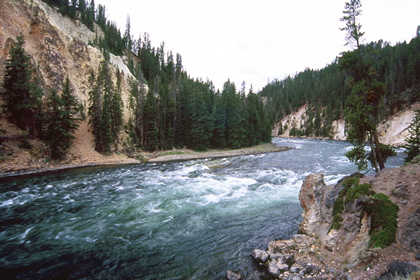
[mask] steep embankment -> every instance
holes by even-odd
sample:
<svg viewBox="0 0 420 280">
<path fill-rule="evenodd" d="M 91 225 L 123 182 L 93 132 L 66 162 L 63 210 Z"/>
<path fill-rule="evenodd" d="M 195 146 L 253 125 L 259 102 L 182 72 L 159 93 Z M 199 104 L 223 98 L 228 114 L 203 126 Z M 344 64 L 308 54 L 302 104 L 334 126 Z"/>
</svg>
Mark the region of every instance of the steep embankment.
<svg viewBox="0 0 420 280">
<path fill-rule="evenodd" d="M 349 188 L 349 184 L 344 180 L 336 185 L 326 186 L 322 174 L 313 174 L 308 176 L 302 185 L 299 197 L 303 211 L 303 220 L 300 225 L 300 230 L 303 234 L 297 235 L 291 240 L 281 240 L 270 242 L 267 250 L 254 249 L 253 258 L 264 267 L 273 279 L 375 279 L 380 276 L 382 280 L 399 278 L 385 278 L 396 271 L 407 276 L 420 267 L 420 227 L 420 210 L 418 202 L 420 201 L 419 184 L 420 164 L 411 164 L 399 168 L 383 170 L 375 176 L 360 178 L 359 187 L 354 186 Z M 379 236 L 378 232 L 383 231 L 380 235 L 383 240 L 391 236 L 392 230 L 388 230 L 387 222 L 393 220 L 389 209 L 399 207 L 396 222 L 397 226 L 395 243 L 380 249 L 372 245 L 373 236 Z M 379 198 L 381 193 L 387 195 L 392 202 L 379 203 Z M 340 226 L 333 227 L 336 215 L 342 217 L 337 220 Z M 412 278 L 402 278 L 416 280 L 420 276 L 420 272 L 416 272 Z M 366 188 L 365 184 L 370 184 L 372 188 Z M 380 226 L 373 227 L 379 222 Z M 345 196 L 342 190 L 346 190 Z"/>
<path fill-rule="evenodd" d="M 378 129 L 381 143 L 392 145 L 401 146 L 405 144 L 405 140 L 409 135 L 408 128 L 415 115 L 415 111 L 420 110 L 420 103 L 418 102 L 397 113 L 379 124 Z M 297 111 L 285 117 L 278 123 L 275 126 L 272 133 L 273 136 L 290 137 L 290 132 L 293 127 L 298 128 L 304 127 L 308 118 L 307 108 L 306 104 Z M 337 140 L 346 140 L 345 127 L 344 120 L 338 120 L 333 122 L 332 127 L 332 139 Z M 284 129 L 282 134 L 279 134 L 280 124 L 283 128 L 288 127 Z"/>
<path fill-rule="evenodd" d="M 89 78 L 92 72 L 97 74 L 100 62 L 105 58 L 99 48 L 89 45 L 97 35 L 101 36 L 101 31 L 96 27 L 96 33 L 91 31 L 79 21 L 64 17 L 56 10 L 39 0 L 1 0 L 0 8 L 0 85 L 2 81 L 6 62 L 11 45 L 17 36 L 23 35 L 25 39 L 25 50 L 30 56 L 35 76 L 40 79 L 45 95 L 50 89 L 61 90 L 66 77 L 68 77 L 75 95 L 84 108 L 84 115 L 87 115 L 89 92 L 92 88 Z M 0 128 L 5 131 L 4 135 L 13 137 L 5 138 L 4 144 L 1 148 L 3 152 L 0 163 L 0 172 L 5 172 L 10 170 L 47 167 L 51 165 L 47 160 L 47 150 L 44 144 L 37 140 L 29 140 L 34 147 L 30 150 L 21 149 L 17 140 L 22 135 L 27 133 L 7 122 L 4 118 L 0 118 Z M 77 165 L 82 164 L 113 163 L 125 162 L 128 158 L 114 155 L 110 157 L 106 157 L 94 151 L 93 137 L 86 120 L 84 120 L 75 134 L 76 138 L 65 164 Z M 128 119 L 130 113 L 128 109 L 129 85 L 129 78 L 134 78 L 124 63 L 124 58 L 111 55 L 111 72 L 115 79 L 117 67 L 121 72 L 122 82 L 122 96 L 124 104 L 124 118 Z M 120 143 L 127 137 L 123 132 L 120 137 Z"/>
</svg>

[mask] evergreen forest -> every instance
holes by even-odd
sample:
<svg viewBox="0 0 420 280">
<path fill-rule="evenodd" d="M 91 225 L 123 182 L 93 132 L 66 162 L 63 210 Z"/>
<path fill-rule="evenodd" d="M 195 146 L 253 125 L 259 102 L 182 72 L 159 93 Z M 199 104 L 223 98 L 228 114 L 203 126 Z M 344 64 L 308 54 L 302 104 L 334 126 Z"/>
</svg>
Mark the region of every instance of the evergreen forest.
<svg viewBox="0 0 420 280">
<path fill-rule="evenodd" d="M 78 126 L 80 118 L 74 117 L 87 115 L 95 143 L 95 150 L 106 155 L 122 148 L 138 148 L 150 151 L 185 147 L 196 150 L 235 148 L 250 146 L 271 141 L 271 128 L 261 98 L 251 90 L 245 93 L 245 83 L 239 90 L 236 85 L 228 80 L 221 91 L 215 89 L 211 81 L 192 78 L 183 68 L 181 55 L 166 50 L 163 41 L 158 48 L 153 47 L 147 32 L 135 40 L 130 33 L 130 21 L 128 17 L 125 33 L 121 33 L 115 24 L 105 17 L 105 6 L 99 5 L 95 8 L 94 0 L 43 0 L 65 16 L 82 22 L 92 31 L 98 28 L 102 29 L 104 36 L 97 36 L 91 44 L 100 48 L 105 58 L 100 64 L 97 76 L 92 72 L 90 79 L 89 103 L 87 109 L 73 101 L 68 79 L 62 93 L 57 88 L 42 93 L 40 82 L 29 62 L 30 58 L 24 51 L 24 36 L 19 36 L 6 64 L 4 92 L 5 108 L 10 121 L 31 132 L 31 138 L 37 137 L 49 143 L 52 159 L 63 159 L 72 139 L 71 135 Z M 117 55 L 125 55 L 128 59 L 128 67 L 135 78 L 130 80 L 130 93 L 128 104 L 123 104 L 121 90 L 121 74 L 119 70 L 114 74 L 109 66 L 110 53 Z M 16 98 L 21 100 L 19 104 L 30 103 L 22 113 L 10 107 Z M 14 88 L 13 75 L 18 76 L 25 75 L 22 81 L 23 88 Z M 128 122 L 123 121 L 124 106 L 128 106 L 129 116 Z M 50 135 L 54 125 L 56 133 L 61 132 L 60 136 L 54 137 Z M 69 101 L 63 100 L 64 96 L 70 96 Z M 77 107 L 81 112 L 73 111 Z"/>
<path fill-rule="evenodd" d="M 339 67 L 338 57 L 334 62 L 319 70 L 306 69 L 302 72 L 297 73 L 293 76 L 289 76 L 282 80 L 275 80 L 267 84 L 257 95 L 266 98 L 265 109 L 272 125 L 279 122 L 282 118 L 306 104 L 308 108 L 308 118 L 304 127 L 292 128 L 291 134 L 297 136 L 314 136 L 331 137 L 331 126 L 333 121 L 344 118 L 346 101 L 350 94 L 349 77 L 345 71 Z M 381 121 L 390 115 L 411 104 L 420 100 L 420 36 L 416 35 L 409 43 L 404 42 L 391 46 L 388 42 L 381 41 L 360 45 L 359 49 L 347 52 L 351 54 L 362 53 L 364 61 L 368 61 L 374 70 L 376 79 L 385 85 L 384 93 L 381 97 L 379 103 L 380 109 L 378 114 Z M 280 133 L 286 128 L 280 128 Z"/>
<path fill-rule="evenodd" d="M 24 50 L 24 38 L 18 37 L 6 66 L 3 98 L 9 119 L 21 128 L 29 130 L 29 136 L 54 141 L 50 145 L 52 158 L 62 159 L 70 146 L 61 142 L 72 142 L 71 134 L 78 127 L 75 108 L 79 108 L 79 115 L 84 116 L 86 111 L 95 141 L 95 150 L 104 154 L 112 153 L 122 147 L 138 148 L 150 151 L 185 147 L 196 150 L 235 148 L 250 146 L 271 141 L 271 128 L 284 117 L 304 105 L 308 106 L 306 123 L 301 127 L 292 127 L 291 136 L 317 136 L 330 137 L 333 121 L 344 118 L 351 91 L 352 67 L 345 67 L 345 59 L 355 56 L 369 67 L 369 78 L 381 83 L 381 94 L 376 103 L 378 121 L 419 100 L 420 80 L 420 33 L 408 43 L 402 42 L 393 46 L 383 41 L 360 44 L 357 49 L 343 53 L 334 61 L 322 69 L 307 69 L 281 80 L 276 79 L 270 82 L 259 92 L 245 92 L 245 81 L 240 88 L 229 80 L 225 82 L 222 89 L 216 90 L 211 81 L 191 77 L 183 67 L 181 55 L 165 49 L 164 41 L 157 47 L 153 46 L 147 32 L 135 39 L 131 32 L 131 24 L 128 16 L 124 33 L 120 31 L 114 22 L 107 19 L 104 5 L 95 6 L 94 0 L 42 0 L 65 16 L 82 22 L 92 31 L 102 30 L 103 36 L 97 35 L 91 44 L 100 48 L 105 58 L 100 64 L 97 76 L 92 73 L 90 80 L 91 87 L 88 108 L 83 108 L 71 95 L 71 89 L 67 80 L 62 95 L 67 97 L 67 101 L 58 95 L 59 88 L 43 93 L 39 84 L 39 77 L 33 77 L 29 59 Z M 111 73 L 109 62 L 109 53 L 127 56 L 127 66 L 135 78 L 130 81 L 130 94 L 128 104 L 123 103 L 121 93 L 121 72 Z M 55 130 L 62 132 L 62 137 L 50 137 L 47 131 L 55 125 L 60 127 Z M 128 122 L 123 122 L 124 106 L 128 106 Z M 14 88 L 13 78 L 22 80 L 21 86 Z M 129 137 L 121 138 L 122 132 Z M 279 134 L 286 128 L 281 127 Z"/>
</svg>

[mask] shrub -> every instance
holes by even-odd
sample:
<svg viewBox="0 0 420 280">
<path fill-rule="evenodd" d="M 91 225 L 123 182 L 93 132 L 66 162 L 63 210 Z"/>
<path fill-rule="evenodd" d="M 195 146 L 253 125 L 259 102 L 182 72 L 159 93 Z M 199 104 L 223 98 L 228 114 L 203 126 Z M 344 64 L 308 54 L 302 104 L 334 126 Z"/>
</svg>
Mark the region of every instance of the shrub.
<svg viewBox="0 0 420 280">
<path fill-rule="evenodd" d="M 355 187 L 348 189 L 346 196 L 346 202 L 350 202 L 362 196 L 370 196 L 375 194 L 376 193 L 372 190 L 372 186 L 369 184 L 364 183 L 366 184 L 356 185 Z"/>
<path fill-rule="evenodd" d="M 353 186 L 355 186 L 359 184 L 360 180 L 360 178 L 356 177 L 349 177 L 343 180 L 343 184 L 346 188 L 345 189 L 347 192 L 347 189 Z"/>
<path fill-rule="evenodd" d="M 382 193 L 377 194 L 373 195 L 373 203 L 369 204 L 366 209 L 368 213 L 371 217 L 372 224 L 371 225 L 371 229 L 369 233 L 371 237 L 370 244 L 371 247 L 379 247 L 383 248 L 390 245 L 395 242 L 395 238 L 398 224 L 397 220 L 398 216 L 399 207 L 389 199 L 386 195 Z"/>
<path fill-rule="evenodd" d="M 388 246 L 395 242 L 396 233 L 398 224 L 397 220 L 398 216 L 399 207 L 394 203 L 383 193 L 375 193 L 370 184 L 359 184 L 359 178 L 355 177 L 350 177 L 343 180 L 343 184 L 344 188 L 340 191 L 339 195 L 334 204 L 333 209 L 333 220 L 329 229 L 340 229 L 343 219 L 341 215 L 344 209 L 344 204 L 351 202 L 362 196 L 367 196 L 372 198 L 371 202 L 365 205 L 364 209 L 371 218 L 371 228 L 369 233 L 370 237 L 370 247 L 376 248 L 377 247 L 383 248 Z"/>
<path fill-rule="evenodd" d="M 336 230 L 340 229 L 343 219 L 341 216 L 342 211 L 343 213 L 344 207 L 344 199 L 349 189 L 353 186 L 357 186 L 360 180 L 360 178 L 352 176 L 347 178 L 343 179 L 343 183 L 342 183 L 344 187 L 340 192 L 338 197 L 335 202 L 333 208 L 333 220 L 329 230 L 336 229 Z"/>
</svg>

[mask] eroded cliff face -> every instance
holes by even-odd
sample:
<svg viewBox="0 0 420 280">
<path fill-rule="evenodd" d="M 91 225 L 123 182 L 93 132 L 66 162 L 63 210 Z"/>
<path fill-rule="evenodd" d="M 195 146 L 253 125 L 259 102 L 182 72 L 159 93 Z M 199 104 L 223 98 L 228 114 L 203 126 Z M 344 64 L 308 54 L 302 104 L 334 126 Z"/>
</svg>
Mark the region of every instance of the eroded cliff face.
<svg viewBox="0 0 420 280">
<path fill-rule="evenodd" d="M 420 103 L 417 102 L 390 117 L 382 122 L 378 126 L 378 130 L 381 143 L 390 145 L 399 146 L 406 144 L 405 140 L 409 135 L 408 128 L 415 115 L 415 111 L 420 110 Z M 299 129 L 305 127 L 308 116 L 307 109 L 307 105 L 301 107 L 298 111 L 291 114 L 285 117 L 277 124 L 275 126 L 272 133 L 273 136 L 290 137 L 291 128 L 295 127 Z M 346 140 L 345 121 L 341 119 L 333 122 L 332 125 L 332 140 Z M 288 128 L 281 134 L 279 134 L 280 124 L 284 127 Z"/>
<path fill-rule="evenodd" d="M 10 47 L 16 36 L 22 34 L 25 39 L 25 49 L 32 58 L 32 63 L 38 77 L 42 79 L 45 91 L 52 89 L 61 90 L 66 77 L 69 78 L 75 94 L 83 104 L 87 104 L 89 92 L 92 86 L 88 81 L 92 70 L 96 75 L 100 63 L 104 58 L 99 48 L 89 45 L 94 39 L 97 32 L 99 37 L 103 33 L 97 28 L 96 32 L 91 31 L 79 21 L 64 17 L 56 10 L 39 0 L 3 0 L 0 6 L 0 55 L 0 73 L 3 77 L 4 67 Z M 111 71 L 115 78 L 117 66 L 122 73 L 123 81 L 122 90 L 126 118 L 129 92 L 129 78 L 134 78 L 124 63 L 122 58 L 111 54 Z"/>
<path fill-rule="evenodd" d="M 40 0 L 0 0 L 0 85 L 2 83 L 5 66 L 11 46 L 15 40 L 16 36 L 23 35 L 25 39 L 25 50 L 31 57 L 31 61 L 34 71 L 34 76 L 40 80 L 44 94 L 47 95 L 51 89 L 61 92 L 64 81 L 68 77 L 72 88 L 80 103 L 84 105 L 85 115 L 87 115 L 88 101 L 88 94 L 92 87 L 88 80 L 92 73 L 97 74 L 100 62 L 105 58 L 99 48 L 89 45 L 96 37 L 104 35 L 98 27 L 94 33 L 78 20 L 73 20 L 67 17 L 63 17 L 56 9 L 52 8 Z M 70 151 L 68 159 L 75 165 L 80 164 L 104 162 L 104 157 L 94 151 L 93 137 L 88 124 L 88 120 L 84 120 L 75 134 L 76 138 Z M 0 171 L 23 169 L 43 164 L 43 154 L 46 154 L 46 147 L 38 141 L 32 141 L 35 148 L 30 153 L 20 150 L 12 143 L 8 143 L 8 152 L 13 153 L 13 159 L 6 162 L 0 162 Z M 126 122 L 130 116 L 128 108 L 129 89 L 130 89 L 129 81 L 134 78 L 125 63 L 123 57 L 111 55 L 110 60 L 110 67 L 114 82 L 116 79 L 116 69 L 120 70 L 122 81 L 122 97 L 124 104 L 124 121 Z M 0 117 L 0 127 L 6 131 L 6 135 L 22 135 L 26 132 L 17 130 L 18 129 Z M 123 143 L 128 136 L 122 131 L 118 142 Z M 105 161 L 115 161 L 109 158 Z"/>
</svg>

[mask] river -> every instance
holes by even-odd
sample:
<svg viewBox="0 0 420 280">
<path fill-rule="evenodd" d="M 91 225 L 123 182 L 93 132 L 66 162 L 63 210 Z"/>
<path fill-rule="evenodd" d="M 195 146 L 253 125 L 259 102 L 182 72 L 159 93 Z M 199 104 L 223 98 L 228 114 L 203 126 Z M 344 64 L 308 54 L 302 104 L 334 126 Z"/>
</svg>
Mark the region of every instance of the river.
<svg viewBox="0 0 420 280">
<path fill-rule="evenodd" d="M 331 185 L 344 176 L 356 171 L 356 167 L 345 158 L 344 153 L 352 147 L 347 142 L 274 138 L 273 144 L 295 148 L 284 152 L 228 158 L 154 164 L 143 164 L 120 167 L 69 171 L 64 173 L 0 182 L 0 274 L 2 279 L 223 279 L 227 269 L 241 272 L 245 276 L 252 277 L 254 270 L 250 254 L 254 248 L 265 249 L 269 240 L 289 238 L 297 232 L 302 212 L 297 195 L 305 177 L 311 173 L 324 173 L 326 182 Z M 403 149 L 399 149 L 399 155 L 389 160 L 387 167 L 400 166 L 403 162 Z"/>
</svg>

